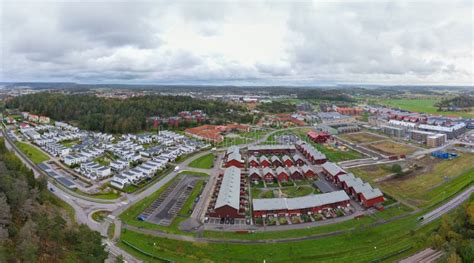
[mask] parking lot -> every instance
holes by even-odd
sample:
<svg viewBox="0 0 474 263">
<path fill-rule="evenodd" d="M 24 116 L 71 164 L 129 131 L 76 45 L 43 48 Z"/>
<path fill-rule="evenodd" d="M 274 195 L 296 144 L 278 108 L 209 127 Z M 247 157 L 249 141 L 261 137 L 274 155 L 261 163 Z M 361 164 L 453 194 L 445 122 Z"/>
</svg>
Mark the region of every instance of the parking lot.
<svg viewBox="0 0 474 263">
<path fill-rule="evenodd" d="M 186 201 L 189 197 L 195 185 L 200 178 L 199 177 L 182 175 L 171 185 L 140 215 L 139 219 L 148 221 L 149 222 L 164 226 L 169 226 L 173 221 L 176 217 Z"/>
</svg>

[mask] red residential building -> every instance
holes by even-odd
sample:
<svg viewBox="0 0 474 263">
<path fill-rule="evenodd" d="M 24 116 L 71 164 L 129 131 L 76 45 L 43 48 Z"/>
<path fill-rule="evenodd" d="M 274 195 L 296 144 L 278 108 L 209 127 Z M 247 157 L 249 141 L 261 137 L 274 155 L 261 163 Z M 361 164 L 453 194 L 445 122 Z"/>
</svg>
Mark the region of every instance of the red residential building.
<svg viewBox="0 0 474 263">
<path fill-rule="evenodd" d="M 251 168 L 249 171 L 249 177 L 252 182 L 257 182 L 262 180 L 262 178 L 260 170 L 256 168 Z"/>
<path fill-rule="evenodd" d="M 275 179 L 275 175 L 272 169 L 268 168 L 264 168 L 262 174 L 262 176 L 265 182 L 269 183 L 273 183 Z"/>
<path fill-rule="evenodd" d="M 295 167 L 290 167 L 289 169 L 290 177 L 294 180 L 301 180 L 303 179 L 303 175 L 299 169 Z"/>
<path fill-rule="evenodd" d="M 311 131 L 307 133 L 307 137 L 311 140 L 316 143 L 324 143 L 331 138 L 331 135 L 325 132 L 319 132 Z"/>
<path fill-rule="evenodd" d="M 281 167 L 279 167 L 276 169 L 276 173 L 277 179 L 279 182 L 288 182 L 289 180 L 289 175 L 285 168 Z"/>
<path fill-rule="evenodd" d="M 326 163 L 322 164 L 322 173 L 329 179 L 334 183 L 337 183 L 338 181 L 338 176 L 345 174 L 347 173 L 341 168 L 335 164 L 331 162 L 324 162 Z"/>
<path fill-rule="evenodd" d="M 274 168 L 275 167 L 279 167 L 283 166 L 283 164 L 279 157 L 274 155 L 271 158 L 271 162 Z"/>
<path fill-rule="evenodd" d="M 252 156 L 249 157 L 248 162 L 250 167 L 259 167 L 259 163 L 256 157 L 252 155 Z"/>
<path fill-rule="evenodd" d="M 289 167 L 293 166 L 293 162 L 290 157 L 285 155 L 285 156 L 282 157 L 283 164 L 287 167 Z"/>
<path fill-rule="evenodd" d="M 264 168 L 270 167 L 271 165 L 271 163 L 266 156 L 261 156 L 260 159 L 260 165 Z"/>
<path fill-rule="evenodd" d="M 297 166 L 302 166 L 306 163 L 305 162 L 300 155 L 296 154 L 293 157 L 294 161 Z"/>
<path fill-rule="evenodd" d="M 316 175 L 314 171 L 309 166 L 305 165 L 301 168 L 304 176 L 309 179 L 313 179 L 315 176 Z"/>
</svg>

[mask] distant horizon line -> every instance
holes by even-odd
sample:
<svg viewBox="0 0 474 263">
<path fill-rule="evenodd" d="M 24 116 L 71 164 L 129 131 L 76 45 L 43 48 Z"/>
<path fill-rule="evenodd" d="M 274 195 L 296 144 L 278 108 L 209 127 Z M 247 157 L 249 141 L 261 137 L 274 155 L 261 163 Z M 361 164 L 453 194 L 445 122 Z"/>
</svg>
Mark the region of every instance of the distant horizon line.
<svg viewBox="0 0 474 263">
<path fill-rule="evenodd" d="M 474 88 L 474 84 L 470 85 L 471 84 L 391 84 L 357 83 L 342 83 L 300 84 L 287 85 L 263 84 L 213 84 L 209 83 L 205 84 L 196 84 L 174 83 L 122 83 L 112 82 L 108 83 L 92 82 L 57 81 L 0 81 L 0 85 L 11 84 L 64 84 L 85 85 L 102 86 L 106 85 L 129 86 L 166 86 L 185 87 L 189 86 L 196 87 L 284 87 L 307 88 L 330 87 L 360 86 L 373 87 L 467 87 Z"/>
</svg>

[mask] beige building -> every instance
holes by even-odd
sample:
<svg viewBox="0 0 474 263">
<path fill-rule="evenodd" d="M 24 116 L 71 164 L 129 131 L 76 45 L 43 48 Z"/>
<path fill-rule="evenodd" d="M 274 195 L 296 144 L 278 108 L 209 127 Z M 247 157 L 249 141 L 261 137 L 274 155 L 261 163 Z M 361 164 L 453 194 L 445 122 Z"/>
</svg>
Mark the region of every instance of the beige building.
<svg viewBox="0 0 474 263">
<path fill-rule="evenodd" d="M 439 147 L 445 144 L 447 139 L 447 135 L 445 134 L 435 134 L 427 137 L 427 146 L 432 148 Z"/>
</svg>

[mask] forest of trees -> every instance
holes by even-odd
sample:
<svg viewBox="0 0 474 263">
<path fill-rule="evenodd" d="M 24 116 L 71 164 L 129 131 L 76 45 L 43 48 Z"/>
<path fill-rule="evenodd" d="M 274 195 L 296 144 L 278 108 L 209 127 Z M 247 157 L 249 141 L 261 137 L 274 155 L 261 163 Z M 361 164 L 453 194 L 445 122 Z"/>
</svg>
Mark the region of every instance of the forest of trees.
<svg viewBox="0 0 474 263">
<path fill-rule="evenodd" d="M 295 111 L 296 111 L 296 106 L 291 104 L 279 102 L 277 101 L 273 101 L 270 103 L 262 103 L 257 106 L 257 109 L 264 112 L 275 113 L 291 113 Z"/>
<path fill-rule="evenodd" d="M 297 95 L 298 99 L 313 99 L 326 100 L 333 101 L 350 102 L 354 102 L 355 100 L 346 94 L 346 91 L 339 89 L 306 89 L 304 90 L 298 90 Z"/>
<path fill-rule="evenodd" d="M 252 118 L 244 108 L 238 105 L 233 105 L 220 101 L 195 99 L 190 97 L 182 96 L 164 96 L 152 95 L 140 97 L 135 97 L 124 100 L 101 98 L 91 95 L 67 95 L 59 93 L 38 93 L 34 94 L 16 97 L 10 100 L 6 104 L 7 108 L 17 108 L 22 111 L 28 111 L 34 113 L 48 116 L 55 120 L 73 122 L 83 129 L 99 131 L 111 133 L 125 133 L 141 131 L 147 128 L 147 118 L 153 116 L 167 117 L 175 116 L 181 111 L 202 110 L 217 122 L 224 123 L 229 120 L 245 123 L 251 122 Z"/>
<path fill-rule="evenodd" d="M 447 107 L 454 107 L 467 108 L 474 107 L 474 96 L 464 95 L 463 96 L 459 96 L 451 99 L 445 99 L 435 105 L 440 108 Z"/>
<path fill-rule="evenodd" d="M 433 247 L 445 251 L 447 262 L 474 262 L 474 195 L 471 196 L 468 202 L 456 210 L 452 216 L 444 216 L 440 226 L 435 233 L 432 234 L 431 238 Z"/>
<path fill-rule="evenodd" d="M 23 165 L 17 157 L 6 149 L 3 139 L 0 139 L 0 262 L 102 262 L 109 256 L 101 242 L 100 233 L 92 231 L 86 226 L 68 222 L 63 210 L 58 205 L 58 200 L 47 190 L 47 183 L 45 178 L 35 179 L 33 172 Z"/>
</svg>

